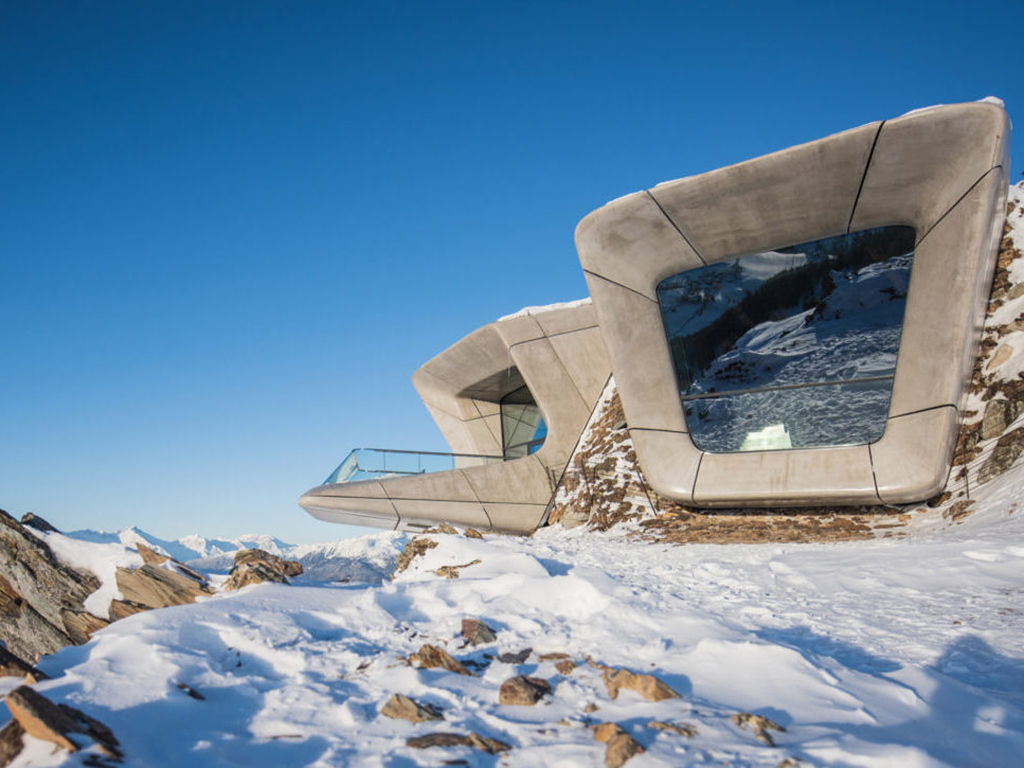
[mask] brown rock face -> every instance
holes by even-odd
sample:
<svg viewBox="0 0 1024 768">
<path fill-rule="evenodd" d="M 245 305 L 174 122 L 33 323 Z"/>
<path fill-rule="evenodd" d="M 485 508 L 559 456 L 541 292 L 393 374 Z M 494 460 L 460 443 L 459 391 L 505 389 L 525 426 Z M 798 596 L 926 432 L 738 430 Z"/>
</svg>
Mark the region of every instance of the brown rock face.
<svg viewBox="0 0 1024 768">
<path fill-rule="evenodd" d="M 648 701 L 659 701 L 667 699 L 680 698 L 679 694 L 664 682 L 652 675 L 634 673 L 628 670 L 601 665 L 592 662 L 592 665 L 602 670 L 605 684 L 612 699 L 617 699 L 620 691 L 624 689 L 634 691 Z"/>
<path fill-rule="evenodd" d="M 605 760 L 606 768 L 618 768 L 627 762 L 632 756 L 645 752 L 645 748 L 641 745 L 616 723 L 606 722 L 593 727 L 594 739 L 607 745 Z"/>
<path fill-rule="evenodd" d="M 60 563 L 46 544 L 4 511 L 0 510 L 0 638 L 11 652 L 24 659 L 33 661 L 41 655 L 51 653 L 75 641 L 65 622 L 65 611 L 82 612 L 84 599 L 99 587 L 99 580 L 91 574 L 71 568 Z"/>
<path fill-rule="evenodd" d="M 234 565 L 224 586 L 225 591 L 235 590 L 251 584 L 270 582 L 288 584 L 288 578 L 302 574 L 302 566 L 296 561 L 288 561 L 259 549 L 248 549 L 236 552 Z"/>
<path fill-rule="evenodd" d="M 30 674 L 34 676 L 36 680 L 43 679 L 46 677 L 31 665 L 0 646 L 0 677 L 17 677 L 22 678 Z"/>
<path fill-rule="evenodd" d="M 109 625 L 110 621 L 95 616 L 83 610 L 63 609 L 62 616 L 66 628 L 74 644 L 83 644 L 88 641 L 93 633 Z"/>
<path fill-rule="evenodd" d="M 151 564 L 147 564 L 137 569 L 118 568 L 116 572 L 116 583 L 125 601 L 151 609 L 192 603 L 197 596 L 212 594 L 211 590 L 203 584 L 180 574 Z"/>
<path fill-rule="evenodd" d="M 491 754 L 495 754 L 508 751 L 512 748 L 509 744 L 471 732 L 467 734 L 445 733 L 436 733 L 407 739 L 407 746 L 415 748 L 419 748 L 463 746 L 473 748 Z"/>
<path fill-rule="evenodd" d="M 151 548 L 141 543 L 136 543 L 136 549 L 145 564 L 160 565 L 168 562 L 172 559 L 167 556 L 160 554 Z"/>
<path fill-rule="evenodd" d="M 396 559 L 396 563 L 393 575 L 406 570 L 415 558 L 422 555 L 427 551 L 438 546 L 437 542 L 430 539 L 422 538 L 415 538 L 408 542 Z"/>
<path fill-rule="evenodd" d="M 533 706 L 551 691 L 551 685 L 544 679 L 526 676 L 516 676 L 503 682 L 499 691 L 499 703 L 505 705 Z"/>
<path fill-rule="evenodd" d="M 775 746 L 775 743 L 770 733 L 768 733 L 769 729 L 781 732 L 785 732 L 786 729 L 764 716 L 743 712 L 744 713 L 736 713 L 731 716 L 734 723 L 739 727 L 752 731 L 757 739 L 768 746 Z"/>
<path fill-rule="evenodd" d="M 429 721 L 444 720 L 442 713 L 432 706 L 421 704 L 401 694 L 393 694 L 380 711 L 381 715 L 394 719 L 402 719 L 415 723 Z"/>
<path fill-rule="evenodd" d="M 468 644 L 474 646 L 494 642 L 498 639 L 494 630 L 482 621 L 478 619 L 469 618 L 462 620 L 461 634 Z"/>
<path fill-rule="evenodd" d="M 474 676 L 469 670 L 445 651 L 431 644 L 424 644 L 418 651 L 409 657 L 409 661 L 420 668 L 440 668 L 466 676 Z"/>
<path fill-rule="evenodd" d="M 29 687 L 22 686 L 7 695 L 5 702 L 12 715 L 25 732 L 37 738 L 51 742 L 71 752 L 77 751 L 81 746 L 70 739 L 70 735 L 87 736 L 97 743 L 108 755 L 122 757 L 118 741 L 108 727 L 78 710 L 68 706 L 55 704 Z"/>
<path fill-rule="evenodd" d="M 10 720 L 0 731 L 0 767 L 7 766 L 20 754 L 24 747 L 23 740 L 24 730 L 16 720 Z"/>
<path fill-rule="evenodd" d="M 1003 473 L 1011 467 L 1024 450 L 1024 426 L 1000 436 L 992 453 L 980 470 L 978 476 L 978 483 L 983 484 Z"/>
<path fill-rule="evenodd" d="M 678 724 L 661 721 L 652 721 L 647 724 L 648 728 L 673 732 L 686 737 L 691 738 L 697 735 L 698 732 L 697 727 L 689 724 Z"/>
<path fill-rule="evenodd" d="M 434 571 L 435 574 L 449 579 L 459 578 L 461 570 L 480 563 L 481 559 L 475 559 L 468 563 L 457 565 L 448 565 L 442 566 Z"/>
</svg>

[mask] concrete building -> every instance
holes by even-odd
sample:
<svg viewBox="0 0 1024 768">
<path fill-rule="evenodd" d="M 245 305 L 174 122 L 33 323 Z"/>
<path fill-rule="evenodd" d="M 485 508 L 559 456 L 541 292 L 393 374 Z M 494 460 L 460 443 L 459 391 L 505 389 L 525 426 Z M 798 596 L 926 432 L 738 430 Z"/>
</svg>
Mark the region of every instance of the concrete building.
<svg viewBox="0 0 1024 768">
<path fill-rule="evenodd" d="M 412 381 L 452 449 L 451 455 L 355 450 L 325 483 L 304 494 L 299 503 L 320 520 L 392 527 L 425 527 L 443 520 L 491 531 L 530 532 L 542 523 L 577 443 L 611 374 L 643 477 L 657 494 L 686 505 L 743 507 L 901 503 L 925 499 L 940 491 L 947 481 L 987 303 L 1005 211 L 1010 128 L 1005 111 L 992 103 L 973 103 L 929 108 L 619 198 L 587 216 L 577 227 L 577 246 L 592 300 L 514 315 L 477 330 L 422 366 Z"/>
</svg>

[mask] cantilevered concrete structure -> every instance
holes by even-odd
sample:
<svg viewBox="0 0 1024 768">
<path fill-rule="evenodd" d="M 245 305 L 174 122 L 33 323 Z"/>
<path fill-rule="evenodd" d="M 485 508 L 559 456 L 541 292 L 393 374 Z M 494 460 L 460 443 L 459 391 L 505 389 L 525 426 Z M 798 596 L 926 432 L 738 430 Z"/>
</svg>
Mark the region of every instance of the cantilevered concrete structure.
<svg viewBox="0 0 1024 768">
<path fill-rule="evenodd" d="M 414 384 L 454 452 L 449 471 L 420 474 L 418 469 L 369 468 L 372 479 L 361 480 L 356 455 L 324 484 L 303 495 L 300 504 L 320 519 L 394 527 L 423 526 L 444 520 L 490 530 L 529 532 L 539 525 L 566 464 L 608 378 L 613 374 L 642 473 L 657 494 L 694 507 L 898 503 L 922 500 L 941 490 L 949 475 L 968 379 L 974 363 L 1005 211 L 1010 130 L 1006 113 L 993 103 L 974 103 L 930 108 L 620 198 L 588 215 L 577 227 L 577 246 L 593 302 L 509 317 L 479 329 L 424 365 L 414 376 Z"/>
</svg>

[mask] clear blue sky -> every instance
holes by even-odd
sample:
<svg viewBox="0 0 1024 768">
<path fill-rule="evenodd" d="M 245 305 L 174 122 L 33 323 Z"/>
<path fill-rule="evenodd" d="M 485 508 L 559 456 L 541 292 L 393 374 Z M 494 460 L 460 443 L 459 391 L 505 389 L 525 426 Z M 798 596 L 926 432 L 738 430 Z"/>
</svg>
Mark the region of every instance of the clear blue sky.
<svg viewBox="0 0 1024 768">
<path fill-rule="evenodd" d="M 420 364 L 474 328 L 521 307 L 586 296 L 572 238 L 576 221 L 608 200 L 667 179 L 698 173 L 925 105 L 1001 96 L 1013 118 L 1022 107 L 1021 38 L 1024 7 L 1018 2 L 701 3 L 209 2 L 3 2 L 0 10 L 0 506 L 17 515 L 34 510 L 62 528 L 140 526 L 158 535 L 268 533 L 296 542 L 340 538 L 347 530 L 312 520 L 295 503 L 300 493 L 319 483 L 352 446 L 445 449 L 408 379 Z"/>
</svg>

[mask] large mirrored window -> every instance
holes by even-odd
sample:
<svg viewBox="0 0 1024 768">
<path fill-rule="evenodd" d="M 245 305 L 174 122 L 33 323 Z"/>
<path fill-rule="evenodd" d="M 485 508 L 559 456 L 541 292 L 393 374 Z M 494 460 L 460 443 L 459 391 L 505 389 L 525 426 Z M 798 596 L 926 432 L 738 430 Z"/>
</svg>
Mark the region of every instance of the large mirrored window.
<svg viewBox="0 0 1024 768">
<path fill-rule="evenodd" d="M 659 283 L 657 292 L 690 436 L 701 450 L 718 452 L 835 446 L 870 443 L 879 439 L 885 430 L 916 234 L 911 227 L 893 226 L 861 231 L 747 256 L 674 275 Z"/>
<path fill-rule="evenodd" d="M 504 396 L 500 401 L 503 453 L 505 460 L 519 458 L 536 452 L 543 443 L 547 432 L 546 425 L 530 391 L 525 385 Z"/>
</svg>

